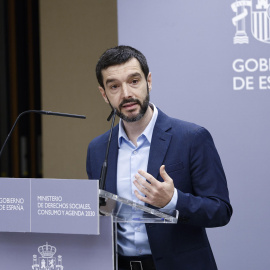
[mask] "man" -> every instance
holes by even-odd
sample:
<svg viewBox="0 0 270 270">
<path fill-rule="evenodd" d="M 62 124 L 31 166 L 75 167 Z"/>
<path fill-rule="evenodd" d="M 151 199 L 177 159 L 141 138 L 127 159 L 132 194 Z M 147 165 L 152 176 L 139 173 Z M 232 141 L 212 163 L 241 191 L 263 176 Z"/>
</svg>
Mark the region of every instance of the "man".
<svg viewBox="0 0 270 270">
<path fill-rule="evenodd" d="M 169 210 L 175 209 L 179 211 L 178 224 L 154 224 L 138 225 L 122 223 L 118 228 L 119 269 L 154 269 L 208 270 L 217 269 L 215 261 L 205 231 L 205 227 L 214 227 L 226 225 L 229 221 L 232 214 L 232 208 L 230 204 L 226 180 L 222 165 L 210 134 L 207 130 L 194 124 L 171 118 L 166 115 L 149 102 L 149 93 L 152 88 L 152 77 L 145 58 L 142 53 L 129 46 L 119 46 L 108 50 L 101 56 L 96 67 L 96 73 L 99 84 L 99 89 L 106 103 L 117 110 L 117 114 L 121 118 L 119 124 L 114 128 L 108 161 L 108 166 L 106 190 L 119 196 L 152 206 Z M 108 136 L 108 132 L 96 138 L 89 144 L 87 156 L 87 172 L 90 179 L 99 179 L 102 165 L 105 155 Z"/>
</svg>

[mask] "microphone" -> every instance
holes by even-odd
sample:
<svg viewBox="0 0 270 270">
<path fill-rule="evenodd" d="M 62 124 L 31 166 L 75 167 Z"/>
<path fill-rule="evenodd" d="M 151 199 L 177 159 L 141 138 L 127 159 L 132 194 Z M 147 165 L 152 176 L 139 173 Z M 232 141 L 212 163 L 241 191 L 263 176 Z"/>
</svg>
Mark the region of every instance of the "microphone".
<svg viewBox="0 0 270 270">
<path fill-rule="evenodd" d="M 106 152 L 105 159 L 102 166 L 100 178 L 99 183 L 99 189 L 100 189 L 104 190 L 105 186 L 107 171 L 107 165 L 109 149 L 111 141 L 112 133 L 114 125 L 116 113 L 116 109 L 113 109 L 107 120 L 108 121 L 113 117 L 111 124 L 111 126 L 108 140 Z M 100 197 L 100 206 L 105 206 L 106 204 L 105 199 Z"/>
<path fill-rule="evenodd" d="M 4 148 L 8 141 L 19 119 L 25 114 L 30 113 L 34 113 L 50 115 L 58 116 L 67 117 L 77 118 L 86 119 L 86 116 L 82 115 L 72 114 L 65 113 L 55 112 L 40 110 L 29 110 L 22 112 L 17 118 L 11 129 L 11 130 L 8 135 L 1 149 L 0 154 L 0 159 Z"/>
<path fill-rule="evenodd" d="M 86 116 L 84 115 L 71 114 L 67 113 L 54 112 L 50 111 L 46 111 L 40 110 L 41 111 L 35 110 L 37 111 L 32 110 L 30 111 L 25 111 L 28 112 L 34 112 L 42 114 L 50 115 L 59 116 L 68 117 L 75 118 L 86 119 Z"/>
<path fill-rule="evenodd" d="M 110 121 L 112 117 L 115 113 L 115 108 L 114 111 L 113 109 L 107 119 L 107 121 Z"/>
</svg>

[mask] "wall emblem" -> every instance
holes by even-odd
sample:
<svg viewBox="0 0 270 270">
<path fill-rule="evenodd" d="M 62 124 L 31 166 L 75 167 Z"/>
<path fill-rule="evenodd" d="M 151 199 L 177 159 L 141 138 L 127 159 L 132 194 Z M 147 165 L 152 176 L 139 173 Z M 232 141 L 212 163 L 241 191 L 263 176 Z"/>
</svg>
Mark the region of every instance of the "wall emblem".
<svg viewBox="0 0 270 270">
<path fill-rule="evenodd" d="M 236 15 L 232 20 L 233 23 L 236 28 L 236 32 L 232 42 L 235 44 L 249 44 L 249 37 L 246 30 L 246 23 L 247 17 L 249 13 L 250 8 L 251 17 L 251 32 L 254 38 L 261 42 L 270 44 L 270 7 L 269 0 L 246 0 L 248 1 L 240 0 L 236 0 L 231 6 Z"/>
<path fill-rule="evenodd" d="M 57 250 L 56 249 L 54 246 L 48 245 L 48 243 L 45 243 L 47 244 L 39 247 L 38 246 L 38 251 L 41 256 L 41 257 L 36 256 L 38 255 L 33 255 L 33 261 L 32 270 L 63 270 L 64 268 L 62 264 L 62 256 L 60 255 L 59 254 L 57 258 L 54 256 Z"/>
</svg>

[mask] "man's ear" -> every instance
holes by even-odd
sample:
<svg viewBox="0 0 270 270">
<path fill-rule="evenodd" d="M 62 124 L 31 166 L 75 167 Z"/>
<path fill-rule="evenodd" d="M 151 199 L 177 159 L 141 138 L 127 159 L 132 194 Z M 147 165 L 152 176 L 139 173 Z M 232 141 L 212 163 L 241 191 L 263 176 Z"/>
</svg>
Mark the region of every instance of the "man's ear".
<svg viewBox="0 0 270 270">
<path fill-rule="evenodd" d="M 151 91 L 152 87 L 152 76 L 150 71 L 147 78 L 148 89 L 149 87 L 149 93 Z"/>
<path fill-rule="evenodd" d="M 100 86 L 98 87 L 100 92 L 106 103 L 110 103 L 109 102 L 107 98 L 106 93 L 104 89 L 105 88 L 103 88 Z"/>
</svg>

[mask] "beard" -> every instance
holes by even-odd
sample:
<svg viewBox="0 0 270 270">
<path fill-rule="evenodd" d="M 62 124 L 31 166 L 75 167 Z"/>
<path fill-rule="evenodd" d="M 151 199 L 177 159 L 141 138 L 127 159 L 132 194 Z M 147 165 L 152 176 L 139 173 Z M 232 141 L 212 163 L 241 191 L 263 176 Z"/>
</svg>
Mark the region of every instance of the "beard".
<svg viewBox="0 0 270 270">
<path fill-rule="evenodd" d="M 147 84 L 147 94 L 143 101 L 141 102 L 140 100 L 133 98 L 126 99 L 122 101 L 118 108 L 116 110 L 116 114 L 123 120 L 127 122 L 135 122 L 141 119 L 145 114 L 149 105 L 150 98 L 149 93 L 149 89 Z M 130 117 L 127 116 L 121 112 L 121 107 L 122 109 L 123 105 L 130 102 L 138 104 L 140 106 L 140 110 L 138 114 L 136 116 Z M 109 103 L 112 109 L 114 109 L 111 104 L 109 101 Z"/>
<path fill-rule="evenodd" d="M 148 92 L 143 102 L 141 102 L 137 99 L 132 98 L 124 100 L 119 106 L 120 109 L 124 104 L 132 102 L 132 103 L 136 103 L 140 106 L 140 110 L 138 114 L 136 116 L 130 117 L 127 116 L 122 113 L 121 110 L 118 110 L 117 108 L 117 115 L 123 120 L 127 122 L 135 122 L 141 119 L 145 114 L 149 105 L 149 94 Z"/>
</svg>

